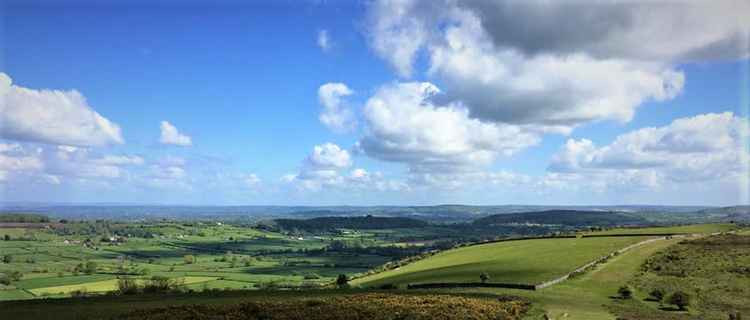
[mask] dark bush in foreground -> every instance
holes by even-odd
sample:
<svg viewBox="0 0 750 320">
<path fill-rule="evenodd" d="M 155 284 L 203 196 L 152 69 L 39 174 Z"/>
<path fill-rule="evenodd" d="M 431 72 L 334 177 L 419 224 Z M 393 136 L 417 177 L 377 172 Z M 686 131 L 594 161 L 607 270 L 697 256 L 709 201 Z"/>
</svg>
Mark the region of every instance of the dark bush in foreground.
<svg viewBox="0 0 750 320">
<path fill-rule="evenodd" d="M 506 301 L 472 298 L 444 295 L 429 295 L 419 296 L 376 294 L 358 294 L 346 296 L 299 300 L 252 301 L 234 305 L 217 306 L 205 305 L 176 306 L 156 309 L 138 310 L 122 316 L 116 319 L 150 319 L 154 320 L 169 319 L 221 319 L 225 320 L 258 319 L 276 319 L 280 320 L 293 319 L 318 320 L 368 319 L 377 320 L 405 319 L 416 320 L 440 319 L 445 320 L 459 319 L 488 320 L 519 319 L 528 307 L 528 303 L 516 300 Z"/>
<path fill-rule="evenodd" d="M 691 297 L 687 293 L 680 291 L 676 291 L 678 292 L 675 292 L 670 296 L 668 300 L 669 304 L 672 304 L 676 306 L 681 310 L 685 310 L 688 305 L 689 307 Z"/>
</svg>

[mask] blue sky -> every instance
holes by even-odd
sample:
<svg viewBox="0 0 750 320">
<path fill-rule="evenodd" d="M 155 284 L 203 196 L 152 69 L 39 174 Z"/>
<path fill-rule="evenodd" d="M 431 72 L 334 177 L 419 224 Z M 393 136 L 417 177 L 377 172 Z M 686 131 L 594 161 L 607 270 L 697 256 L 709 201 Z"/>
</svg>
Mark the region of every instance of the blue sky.
<svg viewBox="0 0 750 320">
<path fill-rule="evenodd" d="M 567 27 L 564 19 L 571 8 L 533 2 L 510 15 L 498 6 L 415 1 L 331 2 L 180 2 L 6 1 L 3 7 L 0 70 L 7 80 L 0 134 L 0 201 L 176 203 L 181 204 L 505 204 L 696 204 L 727 205 L 747 202 L 746 84 L 748 23 L 732 14 L 742 2 L 664 6 L 655 11 L 654 21 L 640 21 L 639 7 L 617 8 L 616 15 L 625 21 L 624 29 L 607 28 L 586 38 L 586 25 Z M 592 19 L 605 19 L 612 8 L 591 5 Z M 107 120 L 107 125 L 91 119 L 92 111 Z M 79 92 L 85 102 L 70 98 L 70 89 Z M 178 132 L 165 134 L 163 121 Z M 545 14 L 549 22 L 534 21 L 538 14 Z M 680 11 L 687 22 L 672 17 Z"/>
</svg>

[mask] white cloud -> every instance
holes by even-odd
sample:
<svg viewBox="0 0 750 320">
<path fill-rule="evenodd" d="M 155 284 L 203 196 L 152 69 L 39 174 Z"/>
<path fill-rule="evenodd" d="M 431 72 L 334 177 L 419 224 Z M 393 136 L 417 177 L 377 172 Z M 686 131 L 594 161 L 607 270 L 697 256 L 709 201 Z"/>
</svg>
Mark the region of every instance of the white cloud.
<svg viewBox="0 0 750 320">
<path fill-rule="evenodd" d="M 316 192 L 324 190 L 364 190 L 387 191 L 408 190 L 406 184 L 397 180 L 386 179 L 380 172 L 371 173 L 362 168 L 356 168 L 347 173 L 346 170 L 352 166 L 351 156 L 349 152 L 332 143 L 328 143 L 321 145 L 315 146 L 312 153 L 305 159 L 298 173 L 294 174 L 287 174 L 281 177 L 281 181 L 286 184 L 291 184 L 301 191 Z"/>
<path fill-rule="evenodd" d="M 254 188 L 261 184 L 261 179 L 255 174 L 245 174 L 240 176 L 245 185 L 250 188 Z"/>
<path fill-rule="evenodd" d="M 3 177 L 2 181 L 20 186 L 39 181 L 54 184 L 86 180 L 107 182 L 104 180 L 117 179 L 126 179 L 131 175 L 127 167 L 134 167 L 143 165 L 144 161 L 140 156 L 120 155 L 100 155 L 87 148 L 62 145 L 58 146 L 36 145 L 29 143 L 22 144 L 0 144 L 0 173 Z"/>
<path fill-rule="evenodd" d="M 82 94 L 75 90 L 68 91 L 50 90 L 35 90 L 13 85 L 10 77 L 4 73 L 0 73 L 0 137 L 12 140 L 82 146 L 100 146 L 124 143 L 119 126 L 105 118 L 91 108 Z"/>
<path fill-rule="evenodd" d="M 160 125 L 161 134 L 160 137 L 160 143 L 165 144 L 169 144 L 181 146 L 192 146 L 192 141 L 190 137 L 179 132 L 177 128 L 168 122 L 163 120 Z"/>
<path fill-rule="evenodd" d="M 332 143 L 326 143 L 324 144 L 315 146 L 312 153 L 306 158 L 306 165 L 315 170 L 322 169 L 339 169 L 351 167 L 351 157 L 348 151 L 340 148 L 340 147 Z"/>
<path fill-rule="evenodd" d="M 328 31 L 324 29 L 318 31 L 317 38 L 317 43 L 320 48 L 325 52 L 329 51 L 331 49 L 332 45 L 332 44 L 329 38 Z"/>
<path fill-rule="evenodd" d="M 645 101 L 671 99 L 681 92 L 685 75 L 674 67 L 677 63 L 747 57 L 748 53 L 741 36 L 750 26 L 750 21 L 742 16 L 750 7 L 747 1 L 693 2 L 644 2 L 610 3 L 527 1 L 403 1 L 383 0 L 372 3 L 368 8 L 367 36 L 375 52 L 391 64 L 401 76 L 408 77 L 413 73 L 414 62 L 421 52 L 427 56 L 427 75 L 442 83 L 448 101 L 461 101 L 470 112 L 470 117 L 486 121 L 534 126 L 538 131 L 567 133 L 577 126 L 599 120 L 629 121 L 638 107 Z"/>
<path fill-rule="evenodd" d="M 578 176 L 583 176 L 582 180 L 600 181 L 602 185 L 610 184 L 619 185 L 639 185 L 647 187 L 658 187 L 668 183 L 696 183 L 702 181 L 718 180 L 735 182 L 746 174 L 742 158 L 748 155 L 743 143 L 747 138 L 745 119 L 737 117 L 730 112 L 720 113 L 712 113 L 677 119 L 667 126 L 652 128 L 644 128 L 620 135 L 610 144 L 599 147 L 587 139 L 570 139 L 552 159 L 549 169 L 555 179 L 562 177 L 573 179 Z"/>
<path fill-rule="evenodd" d="M 330 129 L 339 133 L 352 130 L 356 125 L 354 115 L 350 108 L 343 104 L 342 98 L 353 94 L 354 92 L 342 83 L 327 83 L 319 87 L 318 94 L 319 103 L 323 106 L 323 110 L 319 116 L 319 120 Z"/>
<path fill-rule="evenodd" d="M 462 167 L 472 167 L 488 165 L 499 155 L 509 156 L 523 149 L 536 144 L 539 140 L 538 134 L 526 130 L 520 126 L 490 123 L 486 123 L 469 117 L 468 111 L 459 104 L 436 105 L 434 101 L 440 92 L 437 87 L 429 83 L 415 83 L 399 83 L 382 87 L 368 100 L 364 109 L 364 116 L 367 126 L 367 132 L 359 143 L 359 147 L 369 156 L 384 160 L 407 163 L 412 171 L 455 170 Z"/>
</svg>

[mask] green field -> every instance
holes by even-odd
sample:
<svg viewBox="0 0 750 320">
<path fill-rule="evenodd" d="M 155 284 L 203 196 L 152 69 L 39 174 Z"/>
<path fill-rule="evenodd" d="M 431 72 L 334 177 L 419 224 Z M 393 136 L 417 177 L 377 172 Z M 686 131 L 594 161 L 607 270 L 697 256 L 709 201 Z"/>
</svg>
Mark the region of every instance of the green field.
<svg viewBox="0 0 750 320">
<path fill-rule="evenodd" d="M 107 292 L 116 290 L 118 280 L 114 279 L 101 281 L 89 282 L 79 284 L 37 288 L 29 290 L 29 291 L 38 296 L 49 294 L 49 295 L 56 294 L 67 294 L 74 291 L 81 290 L 89 292 Z M 211 281 L 217 279 L 214 277 L 182 277 L 180 278 L 176 278 L 177 281 L 187 285 Z"/>
<path fill-rule="evenodd" d="M 581 238 L 543 239 L 512 241 L 469 246 L 442 252 L 428 258 L 394 269 L 355 280 L 351 284 L 367 287 L 375 287 L 386 284 L 394 284 L 399 285 L 425 283 L 478 282 L 480 274 L 484 272 L 490 275 L 490 282 L 535 284 L 561 276 L 581 266 L 602 256 L 635 243 L 648 239 L 650 237 L 607 237 L 603 238 Z"/>
<path fill-rule="evenodd" d="M 695 225 L 674 226 L 666 227 L 633 228 L 617 228 L 604 231 L 590 232 L 585 234 L 596 235 L 630 234 L 692 234 L 696 233 L 707 234 L 719 232 L 726 232 L 731 231 L 737 228 L 735 224 L 699 224 Z"/>
</svg>

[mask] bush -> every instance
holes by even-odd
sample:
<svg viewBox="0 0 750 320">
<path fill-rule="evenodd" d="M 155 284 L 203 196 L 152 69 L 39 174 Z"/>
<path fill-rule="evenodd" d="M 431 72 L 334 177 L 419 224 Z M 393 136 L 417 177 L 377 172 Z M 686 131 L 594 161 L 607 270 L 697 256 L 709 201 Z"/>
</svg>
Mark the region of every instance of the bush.
<svg viewBox="0 0 750 320">
<path fill-rule="evenodd" d="M 5 263 L 11 263 L 13 260 L 13 256 L 9 255 L 4 255 L 2 261 Z"/>
<path fill-rule="evenodd" d="M 651 290 L 649 294 L 649 297 L 653 300 L 661 303 L 665 295 L 665 291 L 664 290 L 659 288 L 654 288 L 656 289 Z"/>
<path fill-rule="evenodd" d="M 195 257 L 192 255 L 185 255 L 183 258 L 185 264 L 191 264 L 195 263 Z"/>
<path fill-rule="evenodd" d="M 347 286 L 349 280 L 347 276 L 344 274 L 339 274 L 336 280 L 336 285 L 340 287 L 343 287 Z"/>
<path fill-rule="evenodd" d="M 124 295 L 137 294 L 140 290 L 140 288 L 135 280 L 131 278 L 127 277 L 122 278 L 118 279 L 117 286 L 118 287 L 117 292 L 120 294 Z"/>
<path fill-rule="evenodd" d="M 398 286 L 392 283 L 387 283 L 389 284 L 384 284 L 379 287 L 379 289 L 386 290 L 393 290 L 398 289 Z"/>
<path fill-rule="evenodd" d="M 86 289 L 84 288 L 76 290 L 70 292 L 71 297 L 76 298 L 83 298 L 88 296 L 88 293 Z"/>
<path fill-rule="evenodd" d="M 0 276 L 0 284 L 5 285 L 10 285 L 11 281 L 11 278 L 10 280 L 9 276 L 3 274 L 1 275 Z"/>
<path fill-rule="evenodd" d="M 676 291 L 669 297 L 668 302 L 668 303 L 676 306 L 681 310 L 686 310 L 686 306 L 687 308 L 690 304 L 691 299 L 690 295 L 682 291 Z"/>
<path fill-rule="evenodd" d="M 22 279 L 23 278 L 23 274 L 19 271 L 11 271 L 8 275 L 11 280 L 14 281 L 18 281 Z"/>
<path fill-rule="evenodd" d="M 632 290 L 626 285 L 624 285 L 619 288 L 617 292 L 622 299 L 628 299 L 632 298 Z"/>
<path fill-rule="evenodd" d="M 97 273 L 98 265 L 96 262 L 90 261 L 85 264 L 83 269 L 84 273 L 89 274 Z"/>
<path fill-rule="evenodd" d="M 162 276 L 154 276 L 149 280 L 148 280 L 144 286 L 143 291 L 149 293 L 153 293 L 168 292 L 172 285 L 170 279 L 166 277 Z"/>
<path fill-rule="evenodd" d="M 481 284 L 482 283 L 486 283 L 490 278 L 489 274 L 485 273 L 487 272 L 482 272 L 479 277 L 480 277 Z"/>
<path fill-rule="evenodd" d="M 304 277 L 305 280 L 313 280 L 321 278 L 316 274 L 312 273 L 310 274 L 306 274 Z"/>
</svg>

